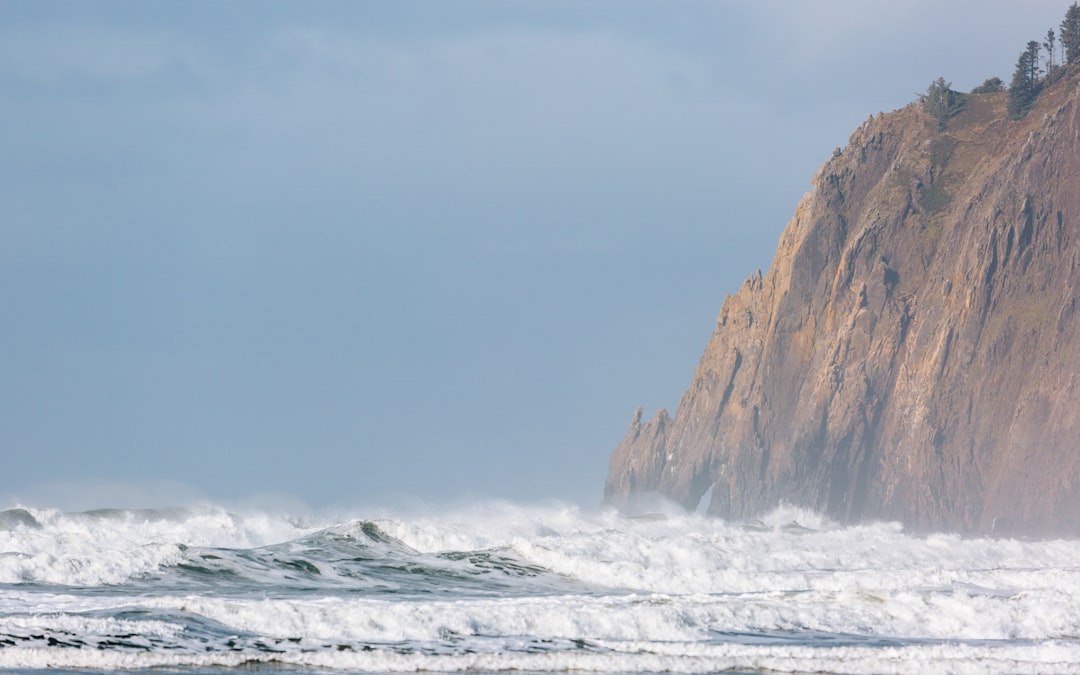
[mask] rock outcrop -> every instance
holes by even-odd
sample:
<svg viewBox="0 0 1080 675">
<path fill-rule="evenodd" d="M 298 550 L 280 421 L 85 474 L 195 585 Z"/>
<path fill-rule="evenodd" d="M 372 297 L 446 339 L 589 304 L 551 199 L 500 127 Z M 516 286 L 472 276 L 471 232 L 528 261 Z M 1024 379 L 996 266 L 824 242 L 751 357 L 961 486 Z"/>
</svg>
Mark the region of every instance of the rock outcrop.
<svg viewBox="0 0 1080 675">
<path fill-rule="evenodd" d="M 713 335 L 673 418 L 663 410 L 647 421 L 637 411 L 627 435 L 612 456 L 605 501 L 621 506 L 641 495 L 660 494 L 693 509 L 709 493 L 708 513 L 732 519 L 750 518 L 783 502 L 815 509 L 842 522 L 869 519 L 900 520 L 910 529 L 1027 535 L 1080 534 L 1080 85 L 1075 71 L 1046 89 L 1025 119 L 1007 120 L 1004 93 L 972 95 L 943 132 L 918 104 L 868 119 L 818 172 L 782 236 L 768 274 L 755 273 L 724 302 Z"/>
</svg>

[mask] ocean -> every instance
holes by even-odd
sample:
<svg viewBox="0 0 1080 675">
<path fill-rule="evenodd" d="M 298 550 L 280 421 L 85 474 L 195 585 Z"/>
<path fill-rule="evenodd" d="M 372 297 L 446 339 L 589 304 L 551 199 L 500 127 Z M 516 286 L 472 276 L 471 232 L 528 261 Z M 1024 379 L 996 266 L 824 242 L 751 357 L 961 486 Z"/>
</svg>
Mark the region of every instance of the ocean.
<svg viewBox="0 0 1080 675">
<path fill-rule="evenodd" d="M 529 506 L 489 502 L 422 512 L 363 511 L 316 515 L 207 505 L 160 509 L 112 509 L 77 512 L 17 507 L 0 512 L 0 671 L 107 672 L 142 670 L 199 674 L 244 672 L 367 673 L 427 672 L 752 673 L 1067 673 L 1080 671 L 1080 542 L 967 539 L 952 535 L 910 536 L 897 523 L 841 527 L 811 512 L 785 507 L 754 523 L 732 523 L 676 512 L 632 518 L 555 503 Z"/>
</svg>

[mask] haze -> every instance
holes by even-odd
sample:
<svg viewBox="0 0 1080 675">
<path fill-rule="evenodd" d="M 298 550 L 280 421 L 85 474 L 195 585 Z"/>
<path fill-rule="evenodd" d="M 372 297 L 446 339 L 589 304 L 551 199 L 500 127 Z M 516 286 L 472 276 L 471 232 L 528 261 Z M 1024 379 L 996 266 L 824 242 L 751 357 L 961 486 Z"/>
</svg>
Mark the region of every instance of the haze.
<svg viewBox="0 0 1080 675">
<path fill-rule="evenodd" d="M 435 501 L 471 496 L 599 502 L 607 461 L 637 406 L 674 408 L 696 365 L 725 293 L 768 264 L 782 229 L 816 169 L 867 115 L 906 105 L 938 75 L 965 91 L 994 75 L 1008 81 L 1020 50 L 1058 25 L 1068 2 L 1050 2 L 636 2 L 296 3 L 5 2 L 0 7 L 0 288 L 0 495 L 12 502 L 56 497 L 76 485 L 174 485 L 215 499 L 284 493 L 314 504 L 370 503 L 412 497 Z M 102 499 L 135 499 L 110 487 Z"/>
</svg>

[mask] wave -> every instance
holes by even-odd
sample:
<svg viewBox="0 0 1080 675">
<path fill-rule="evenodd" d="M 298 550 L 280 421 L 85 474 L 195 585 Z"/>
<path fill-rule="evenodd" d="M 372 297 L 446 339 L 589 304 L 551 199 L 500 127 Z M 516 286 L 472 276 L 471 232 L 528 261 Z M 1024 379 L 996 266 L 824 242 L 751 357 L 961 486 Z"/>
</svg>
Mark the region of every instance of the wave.
<svg viewBox="0 0 1080 675">
<path fill-rule="evenodd" d="M 410 531 L 400 520 L 354 520 L 330 526 L 267 514 L 240 515 L 216 508 L 135 510 L 109 509 L 70 513 L 19 508 L 0 513 L 0 584 L 42 584 L 80 588 L 125 585 L 132 589 L 153 588 L 250 592 L 253 587 L 264 586 L 276 592 L 319 588 L 420 593 L 468 591 L 482 593 L 535 592 L 548 587 L 564 589 L 574 588 L 573 581 L 528 561 L 506 543 L 481 544 L 481 537 L 464 537 L 460 524 L 450 524 L 443 533 Z M 413 535 L 422 552 L 382 528 Z"/>
<path fill-rule="evenodd" d="M 289 643 L 267 642 L 250 651 L 241 649 L 226 654 L 138 652 L 123 654 L 111 651 L 0 650 L 0 668 L 39 669 L 90 669 L 101 670 L 167 668 L 217 668 L 251 670 L 261 664 L 290 672 L 324 672 L 329 669 L 358 673 L 460 672 L 469 673 L 515 672 L 520 673 L 708 673 L 725 672 L 796 673 L 829 672 L 876 675 L 906 675 L 913 672 L 941 672 L 971 674 L 1071 675 L 1080 659 L 1080 649 L 1071 644 L 974 646 L 961 644 L 909 645 L 884 650 L 871 647 L 788 647 L 767 649 L 737 644 L 695 646 L 683 644 L 649 645 L 649 652 L 620 651 L 574 645 L 563 651 L 439 654 L 393 651 L 338 649 L 319 651 L 294 649 Z"/>
<path fill-rule="evenodd" d="M 161 573 L 137 581 L 160 589 L 164 583 L 173 590 L 205 585 L 220 593 L 231 589 L 247 594 L 255 587 L 270 587 L 273 591 L 344 590 L 355 592 L 397 594 L 455 594 L 506 595 L 573 589 L 573 581 L 524 559 L 507 546 L 484 550 L 446 550 L 435 552 L 420 552 L 383 531 L 376 522 L 356 521 L 345 525 L 327 528 L 285 543 L 250 549 L 204 548 L 183 547 L 181 560 L 162 569 Z"/>
<path fill-rule="evenodd" d="M 693 600 L 661 597 L 596 598 L 591 596 L 452 602 L 332 600 L 328 601 L 210 599 L 192 596 L 143 599 L 110 616 L 102 609 L 74 614 L 42 612 L 29 619 L 0 619 L 0 668 L 71 668 L 232 667 L 257 664 L 370 672 L 433 671 L 487 671 L 712 672 L 728 670 L 791 672 L 995 672 L 1072 673 L 1080 656 L 1080 642 L 1067 639 L 924 637 L 873 634 L 822 630 L 814 624 L 844 622 L 830 617 L 830 604 L 839 604 L 848 617 L 857 612 L 845 602 L 822 603 L 814 621 L 810 598 L 781 610 L 778 599 L 758 601 L 759 616 L 742 612 L 747 598 Z M 914 624 L 926 611 L 915 600 L 907 601 L 907 622 Z M 778 628 L 777 615 L 797 620 L 798 628 Z"/>
<path fill-rule="evenodd" d="M 558 587 L 617 589 L 636 592 L 685 593 L 764 592 L 794 588 L 834 591 L 863 587 L 897 591 L 917 581 L 921 587 L 945 588 L 960 584 L 1023 588 L 1055 571 L 1072 574 L 1080 563 L 1080 542 L 965 539 L 952 535 L 910 536 L 895 522 L 841 527 L 812 512 L 784 507 L 753 523 L 731 523 L 684 513 L 627 519 L 613 512 L 586 513 L 570 505 L 527 507 L 504 503 L 487 503 L 437 515 L 339 519 L 264 513 L 234 513 L 222 508 L 130 510 L 112 509 L 70 513 L 24 508 L 0 511 L 0 584 L 40 584 L 83 588 L 154 582 L 213 586 L 231 581 L 272 587 L 356 585 L 382 574 L 417 583 L 427 574 L 465 576 L 493 583 L 507 577 L 523 583 L 539 578 Z"/>
<path fill-rule="evenodd" d="M 489 503 L 428 515 L 347 514 L 345 518 L 233 512 L 219 507 L 142 510 L 119 509 L 72 513 L 22 508 L 0 512 L 0 668 L 66 667 L 71 668 L 228 667 L 269 662 L 297 668 L 338 668 L 358 671 L 565 670 L 702 672 L 726 669 L 795 671 L 900 672 L 915 670 L 1067 672 L 1080 656 L 1080 542 L 965 539 L 952 535 L 912 536 L 890 522 L 845 528 L 804 510 L 784 508 L 752 523 L 732 523 L 675 512 L 632 518 L 557 504 L 534 507 Z"/>
<path fill-rule="evenodd" d="M 295 520 L 265 514 L 237 515 L 215 506 L 197 509 L 104 509 L 67 513 L 52 509 L 16 508 L 0 512 L 0 584 L 37 583 L 84 587 L 120 584 L 154 574 L 181 561 L 185 547 L 222 547 L 243 549 L 291 539 L 312 530 Z"/>
</svg>

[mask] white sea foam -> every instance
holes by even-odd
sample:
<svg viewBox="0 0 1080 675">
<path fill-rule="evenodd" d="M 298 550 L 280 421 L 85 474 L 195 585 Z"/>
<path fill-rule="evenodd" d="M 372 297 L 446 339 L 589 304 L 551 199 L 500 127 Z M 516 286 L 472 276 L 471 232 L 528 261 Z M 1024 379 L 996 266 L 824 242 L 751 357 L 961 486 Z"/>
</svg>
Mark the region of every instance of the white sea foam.
<svg viewBox="0 0 1080 675">
<path fill-rule="evenodd" d="M 856 590 L 839 592 L 783 591 L 744 594 L 675 596 L 669 595 L 546 596 L 518 598 L 413 601 L 335 598 L 307 600 L 168 597 L 139 602 L 137 606 L 193 612 L 240 631 L 278 637 L 367 643 L 436 642 L 448 636 L 502 638 L 535 637 L 629 641 L 694 642 L 710 640 L 712 635 L 809 631 L 825 635 L 878 636 L 930 640 L 1042 640 L 1074 638 L 1080 634 L 1080 601 L 1062 592 L 1026 592 L 1012 597 L 957 589 L 932 592 L 912 591 L 890 594 L 870 594 Z"/>
<path fill-rule="evenodd" d="M 51 509 L 18 509 L 34 520 L 0 527 L 0 583 L 34 582 L 86 587 L 122 583 L 127 580 L 152 573 L 182 560 L 182 548 L 188 546 L 247 548 L 283 542 L 314 530 L 291 520 L 259 513 L 241 516 L 219 508 L 206 507 L 195 509 L 112 510 L 66 513 Z"/>
<path fill-rule="evenodd" d="M 610 512 L 589 515 L 563 504 L 531 508 L 493 502 L 434 515 L 304 522 L 256 513 L 241 515 L 214 508 L 182 511 L 9 514 L 0 535 L 0 645 L 0 667 L 131 668 L 161 666 L 221 666 L 271 661 L 298 667 L 331 667 L 358 671 L 565 670 L 707 672 L 728 668 L 744 670 L 874 672 L 1071 672 L 1080 660 L 1080 542 L 967 539 L 949 535 L 910 537 L 896 523 L 841 527 L 798 509 L 780 509 L 756 524 L 733 524 L 684 513 L 628 520 Z"/>
<path fill-rule="evenodd" d="M 56 650 L 35 648 L 0 650 L 0 668 L 29 669 L 79 668 L 108 670 L 165 667 L 236 667 L 267 663 L 304 668 L 324 668 L 373 673 L 404 672 L 655 672 L 692 673 L 765 671 L 779 673 L 833 672 L 850 674 L 905 675 L 915 672 L 978 675 L 998 673 L 1049 675 L 1075 673 L 1080 657 L 1080 648 L 1073 644 L 1007 645 L 976 647 L 965 645 L 914 645 L 885 648 L 849 647 L 760 647 L 736 644 L 696 645 L 673 643 L 656 650 L 652 643 L 641 646 L 651 651 L 600 653 L 579 652 L 529 653 L 478 653 L 440 654 L 339 651 L 306 652 L 296 649 L 274 654 L 192 654 Z M 640 646 L 625 645 L 630 650 Z"/>
</svg>

